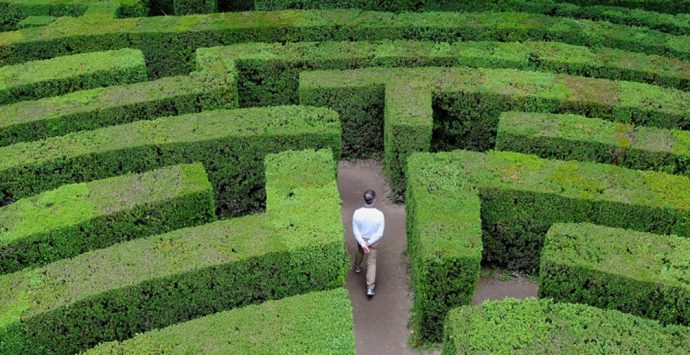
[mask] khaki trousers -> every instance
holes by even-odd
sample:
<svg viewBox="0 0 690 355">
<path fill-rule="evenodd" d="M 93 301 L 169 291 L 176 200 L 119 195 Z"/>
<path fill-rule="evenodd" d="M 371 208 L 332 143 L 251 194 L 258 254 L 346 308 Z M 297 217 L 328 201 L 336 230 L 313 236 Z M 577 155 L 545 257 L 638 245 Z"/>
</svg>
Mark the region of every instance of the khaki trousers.
<svg viewBox="0 0 690 355">
<path fill-rule="evenodd" d="M 365 256 L 367 255 L 367 267 L 366 280 L 367 288 L 375 288 L 376 268 L 377 249 L 378 245 L 373 246 L 369 246 L 369 254 L 365 254 L 363 248 L 357 243 L 358 250 L 355 259 L 355 266 L 360 267 L 362 263 Z"/>
</svg>

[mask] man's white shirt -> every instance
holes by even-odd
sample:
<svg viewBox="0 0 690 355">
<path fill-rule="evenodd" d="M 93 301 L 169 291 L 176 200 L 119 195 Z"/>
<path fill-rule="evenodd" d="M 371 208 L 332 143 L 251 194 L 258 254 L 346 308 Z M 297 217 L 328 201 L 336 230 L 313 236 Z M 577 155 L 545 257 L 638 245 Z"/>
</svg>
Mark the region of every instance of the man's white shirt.
<svg viewBox="0 0 690 355">
<path fill-rule="evenodd" d="M 374 244 L 382 238 L 384 232 L 385 222 L 383 213 L 372 206 L 366 206 L 355 210 L 353 217 L 353 233 L 360 246 L 364 246 L 364 242 L 366 242 L 370 245 Z"/>
</svg>

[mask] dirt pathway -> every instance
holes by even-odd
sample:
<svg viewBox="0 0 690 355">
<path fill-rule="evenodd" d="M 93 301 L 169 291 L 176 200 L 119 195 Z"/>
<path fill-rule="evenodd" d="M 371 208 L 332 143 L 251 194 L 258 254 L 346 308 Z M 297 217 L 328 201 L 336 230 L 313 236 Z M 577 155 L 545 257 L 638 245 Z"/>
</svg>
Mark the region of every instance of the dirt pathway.
<svg viewBox="0 0 690 355">
<path fill-rule="evenodd" d="M 405 211 L 403 205 L 392 204 L 387 198 L 388 188 L 380 163 L 372 160 L 353 162 L 340 161 L 338 171 L 338 186 L 343 203 L 341 214 L 346 233 L 345 244 L 352 262 L 356 251 L 356 243 L 352 234 L 352 215 L 356 209 L 362 206 L 362 195 L 369 187 L 377 192 L 376 206 L 384 213 L 386 220 L 385 232 L 380 246 L 377 263 L 376 295 L 369 300 L 365 294 L 365 272 L 356 275 L 351 267 L 347 275 L 346 284 L 352 304 L 357 351 L 359 355 L 380 354 L 418 354 L 416 351 L 407 346 L 409 309 L 411 304 L 412 295 L 408 287 L 408 276 L 402 253 L 406 246 Z M 478 304 L 488 299 L 501 299 L 507 296 L 522 298 L 536 295 L 536 283 L 522 278 L 512 278 L 504 281 L 497 275 L 483 273 L 472 303 Z"/>
<path fill-rule="evenodd" d="M 362 206 L 362 195 L 369 187 L 377 192 L 376 206 L 385 214 L 386 226 L 377 259 L 376 295 L 369 300 L 365 294 L 365 272 L 358 275 L 351 268 L 347 275 L 346 286 L 349 292 L 353 308 L 357 353 L 361 355 L 376 354 L 416 354 L 407 346 L 409 309 L 411 302 L 411 294 L 408 288 L 406 267 L 403 262 L 402 253 L 406 245 L 405 215 L 404 206 L 392 204 L 387 200 L 388 190 L 383 172 L 378 162 L 368 160 L 354 163 L 344 161 L 339 164 L 338 177 L 338 185 L 343 203 L 342 218 L 346 233 L 346 244 L 351 260 L 355 259 L 356 243 L 352 234 L 352 215 L 356 209 Z"/>
</svg>

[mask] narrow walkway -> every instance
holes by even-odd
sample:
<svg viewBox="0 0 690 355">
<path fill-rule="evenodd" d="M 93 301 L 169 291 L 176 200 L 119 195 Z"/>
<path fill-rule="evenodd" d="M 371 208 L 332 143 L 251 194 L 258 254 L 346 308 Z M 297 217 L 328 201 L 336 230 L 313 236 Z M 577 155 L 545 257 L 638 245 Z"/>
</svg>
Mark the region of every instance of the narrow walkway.
<svg viewBox="0 0 690 355">
<path fill-rule="evenodd" d="M 384 213 L 386 220 L 386 227 L 377 258 L 377 270 L 376 295 L 369 300 L 365 294 L 365 272 L 357 276 L 351 268 L 347 275 L 346 286 L 349 291 L 353 309 L 357 353 L 361 355 L 378 354 L 415 354 L 416 352 L 407 346 L 409 309 L 411 302 L 411 294 L 408 288 L 408 277 L 402 254 L 406 245 L 405 215 L 404 206 L 393 204 L 387 200 L 388 188 L 380 163 L 370 160 L 354 162 L 340 162 L 338 172 L 338 185 L 342 201 L 342 219 L 346 233 L 346 247 L 352 261 L 356 252 L 356 243 L 352 234 L 352 215 L 356 209 L 362 206 L 362 194 L 368 189 L 374 189 L 377 194 L 376 206 Z"/>
<path fill-rule="evenodd" d="M 356 250 L 356 243 L 352 234 L 352 215 L 356 209 L 362 206 L 362 196 L 365 190 L 372 189 L 377 193 L 376 207 L 384 213 L 386 220 L 386 227 L 379 251 L 377 263 L 377 276 L 376 295 L 369 300 L 365 294 L 365 272 L 359 275 L 355 274 L 351 267 L 347 275 L 346 284 L 352 304 L 357 351 L 359 355 L 380 354 L 418 354 L 407 345 L 409 309 L 411 304 L 412 294 L 408 287 L 408 275 L 402 254 L 406 246 L 405 210 L 404 206 L 391 203 L 387 198 L 389 191 L 380 163 L 372 160 L 353 162 L 340 161 L 338 171 L 338 186 L 343 204 L 341 214 L 346 233 L 345 244 L 352 263 Z M 536 283 L 521 277 L 502 277 L 491 272 L 483 272 L 473 299 L 472 304 L 479 304 L 486 300 L 501 299 L 508 296 L 517 298 L 536 297 L 537 292 Z M 438 349 L 431 354 L 439 354 Z"/>
</svg>

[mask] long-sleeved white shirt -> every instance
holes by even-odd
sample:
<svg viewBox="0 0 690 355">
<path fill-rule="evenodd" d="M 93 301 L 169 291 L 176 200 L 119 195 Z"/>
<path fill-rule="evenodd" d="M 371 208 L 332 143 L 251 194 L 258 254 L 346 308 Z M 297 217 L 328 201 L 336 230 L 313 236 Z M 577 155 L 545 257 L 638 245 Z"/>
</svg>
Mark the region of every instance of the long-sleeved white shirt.
<svg viewBox="0 0 690 355">
<path fill-rule="evenodd" d="M 358 209 L 354 212 L 353 219 L 353 233 L 360 246 L 364 246 L 365 241 L 370 245 L 374 244 L 382 238 L 384 232 L 385 222 L 384 216 L 382 212 L 375 208 L 366 206 Z"/>
</svg>

